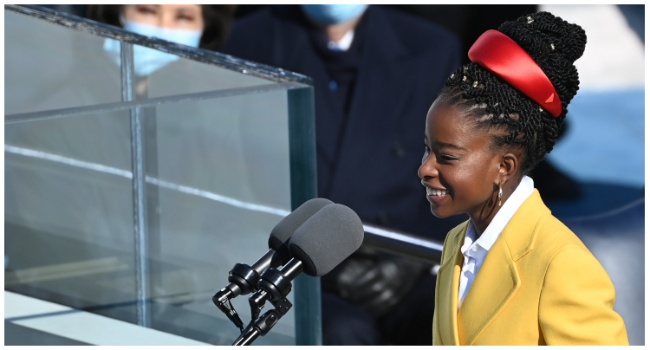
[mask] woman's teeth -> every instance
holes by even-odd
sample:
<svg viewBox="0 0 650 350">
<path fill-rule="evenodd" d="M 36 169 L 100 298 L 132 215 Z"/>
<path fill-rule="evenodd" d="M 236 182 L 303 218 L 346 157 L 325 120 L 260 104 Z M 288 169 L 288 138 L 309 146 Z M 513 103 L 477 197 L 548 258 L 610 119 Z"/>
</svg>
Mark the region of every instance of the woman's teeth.
<svg viewBox="0 0 650 350">
<path fill-rule="evenodd" d="M 428 188 L 425 190 L 427 191 L 427 195 L 436 196 L 443 196 L 448 194 L 449 193 L 445 190 L 441 190 Z"/>
</svg>

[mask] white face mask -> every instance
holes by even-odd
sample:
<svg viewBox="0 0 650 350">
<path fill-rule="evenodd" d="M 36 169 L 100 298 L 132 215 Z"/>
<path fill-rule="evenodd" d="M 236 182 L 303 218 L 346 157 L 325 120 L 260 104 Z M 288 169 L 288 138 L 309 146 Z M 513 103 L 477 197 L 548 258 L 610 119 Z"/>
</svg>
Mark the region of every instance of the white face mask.
<svg viewBox="0 0 650 350">
<path fill-rule="evenodd" d="M 134 22 L 127 20 L 123 20 L 124 24 L 124 29 L 128 31 L 150 37 L 154 37 L 173 42 L 193 47 L 198 47 L 202 32 L 191 30 L 165 28 Z M 133 45 L 134 59 L 134 68 L 136 76 L 146 76 L 166 65 L 178 59 L 178 56 L 138 45 Z M 106 38 L 103 48 L 112 60 L 119 66 L 121 61 L 120 48 L 120 42 L 114 39 Z"/>
</svg>

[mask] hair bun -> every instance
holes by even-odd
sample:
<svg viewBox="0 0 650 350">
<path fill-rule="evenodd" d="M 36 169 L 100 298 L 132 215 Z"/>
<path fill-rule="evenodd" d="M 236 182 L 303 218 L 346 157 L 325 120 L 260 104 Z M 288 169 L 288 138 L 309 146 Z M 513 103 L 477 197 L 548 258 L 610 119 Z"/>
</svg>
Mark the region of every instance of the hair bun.
<svg viewBox="0 0 650 350">
<path fill-rule="evenodd" d="M 498 29 L 514 40 L 536 61 L 552 82 L 561 98 L 562 103 L 566 106 L 575 95 L 579 87 L 578 72 L 573 63 L 584 54 L 587 39 L 584 29 L 578 25 L 570 23 L 548 12 L 542 11 L 523 16 L 513 21 L 504 22 Z"/>
<path fill-rule="evenodd" d="M 548 12 L 539 12 L 524 16 L 512 21 L 504 22 L 499 28 L 500 31 L 507 35 L 515 41 L 531 55 L 535 60 L 544 58 L 544 56 L 562 56 L 567 60 L 573 62 L 583 55 L 586 44 L 586 33 L 579 25 L 570 23 Z"/>
</svg>

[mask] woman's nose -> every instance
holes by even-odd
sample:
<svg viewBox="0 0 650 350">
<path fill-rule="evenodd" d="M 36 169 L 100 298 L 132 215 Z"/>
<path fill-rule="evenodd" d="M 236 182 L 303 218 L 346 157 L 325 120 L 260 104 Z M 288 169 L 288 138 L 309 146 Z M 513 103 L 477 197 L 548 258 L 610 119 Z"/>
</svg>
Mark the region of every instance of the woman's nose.
<svg viewBox="0 0 650 350">
<path fill-rule="evenodd" d="M 159 27 L 168 28 L 174 28 L 176 25 L 175 21 L 175 17 L 173 14 L 166 11 L 160 11 L 158 15 L 158 25 Z"/>
<path fill-rule="evenodd" d="M 438 176 L 438 170 L 437 172 L 435 157 L 431 156 L 424 156 L 421 164 L 418 170 L 418 177 L 422 180 L 424 180 Z"/>
</svg>

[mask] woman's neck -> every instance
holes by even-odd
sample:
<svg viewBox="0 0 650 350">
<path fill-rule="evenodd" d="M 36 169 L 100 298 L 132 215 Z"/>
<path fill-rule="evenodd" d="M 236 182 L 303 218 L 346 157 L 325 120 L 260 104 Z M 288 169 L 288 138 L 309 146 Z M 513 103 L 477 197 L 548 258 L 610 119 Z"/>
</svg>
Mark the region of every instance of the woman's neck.
<svg viewBox="0 0 650 350">
<path fill-rule="evenodd" d="M 355 28 L 359 21 L 361 17 L 358 17 L 350 21 L 339 24 L 328 25 L 323 28 L 323 31 L 330 42 L 331 41 L 338 42 L 349 32 Z"/>
<path fill-rule="evenodd" d="M 482 235 L 499 211 L 521 183 L 522 177 L 518 177 L 516 178 L 511 178 L 511 180 L 502 185 L 503 194 L 501 200 L 501 204 L 499 204 L 498 192 L 493 195 L 485 204 L 478 214 L 474 215 L 470 215 L 470 221 L 474 228 L 478 238 Z"/>
</svg>

